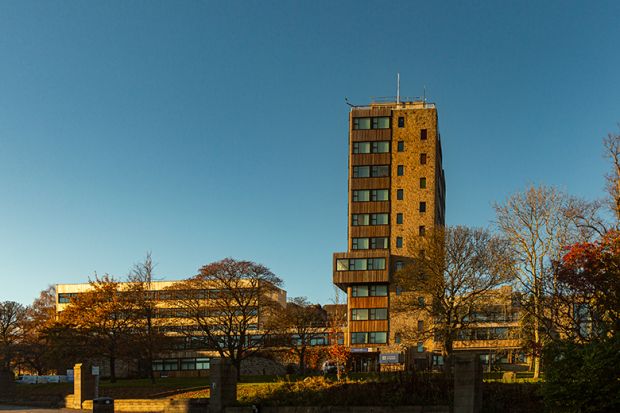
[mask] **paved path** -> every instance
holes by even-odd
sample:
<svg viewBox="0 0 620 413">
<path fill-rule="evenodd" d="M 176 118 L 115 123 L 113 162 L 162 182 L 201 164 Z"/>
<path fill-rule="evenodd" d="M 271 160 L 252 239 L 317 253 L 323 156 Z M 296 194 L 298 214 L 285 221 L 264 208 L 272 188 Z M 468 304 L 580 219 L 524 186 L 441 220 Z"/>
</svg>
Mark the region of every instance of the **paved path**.
<svg viewBox="0 0 620 413">
<path fill-rule="evenodd" d="M 54 412 L 73 413 L 86 412 L 90 412 L 90 410 L 76 410 L 63 408 L 59 409 L 44 408 L 24 406 L 0 405 L 0 411 L 26 412 L 31 413 L 49 413 Z"/>
</svg>

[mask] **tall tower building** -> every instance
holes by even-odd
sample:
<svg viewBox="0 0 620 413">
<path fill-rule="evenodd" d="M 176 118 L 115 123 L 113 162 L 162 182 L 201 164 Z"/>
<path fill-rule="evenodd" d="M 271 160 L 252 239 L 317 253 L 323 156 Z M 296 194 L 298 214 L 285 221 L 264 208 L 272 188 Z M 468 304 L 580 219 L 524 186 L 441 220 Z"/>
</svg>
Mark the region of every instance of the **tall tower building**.
<svg viewBox="0 0 620 413">
<path fill-rule="evenodd" d="M 349 118 L 348 219 L 348 252 L 333 253 L 333 282 L 347 294 L 347 327 L 345 342 L 366 367 L 376 366 L 381 352 L 391 352 L 400 347 L 396 321 L 390 310 L 390 302 L 400 291 L 394 280 L 393 274 L 405 265 L 407 261 L 424 253 L 420 240 L 438 226 L 443 226 L 445 221 L 445 183 L 437 111 L 434 104 L 423 101 L 389 102 L 376 102 L 364 107 L 352 107 Z"/>
</svg>

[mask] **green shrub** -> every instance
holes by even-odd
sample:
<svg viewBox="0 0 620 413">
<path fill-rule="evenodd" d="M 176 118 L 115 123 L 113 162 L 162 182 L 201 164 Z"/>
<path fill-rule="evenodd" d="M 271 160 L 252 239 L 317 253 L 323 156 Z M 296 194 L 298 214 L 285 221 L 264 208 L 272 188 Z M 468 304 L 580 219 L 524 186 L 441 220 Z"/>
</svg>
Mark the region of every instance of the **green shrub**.
<svg viewBox="0 0 620 413">
<path fill-rule="evenodd" d="M 617 336 L 602 341 L 585 344 L 577 344 L 570 342 L 560 342 L 549 345 L 544 351 L 545 369 L 545 381 L 543 385 L 543 394 L 547 410 L 551 412 L 577 412 L 581 413 L 594 412 L 620 412 L 620 340 Z"/>
</svg>

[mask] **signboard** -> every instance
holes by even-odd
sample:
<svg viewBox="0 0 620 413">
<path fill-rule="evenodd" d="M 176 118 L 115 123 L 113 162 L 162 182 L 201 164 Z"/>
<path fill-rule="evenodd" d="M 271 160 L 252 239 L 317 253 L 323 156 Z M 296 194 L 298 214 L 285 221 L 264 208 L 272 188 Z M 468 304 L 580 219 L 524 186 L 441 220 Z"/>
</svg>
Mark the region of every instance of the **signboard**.
<svg viewBox="0 0 620 413">
<path fill-rule="evenodd" d="M 92 366 L 92 372 L 91 370 L 92 375 L 98 376 L 100 373 L 100 371 L 99 366 Z"/>
<path fill-rule="evenodd" d="M 367 348 L 351 348 L 350 351 L 352 353 L 367 353 L 369 349 Z"/>
<path fill-rule="evenodd" d="M 402 363 L 403 361 L 403 357 L 402 353 L 382 353 L 381 355 L 380 353 L 379 363 L 382 364 L 395 364 Z"/>
</svg>

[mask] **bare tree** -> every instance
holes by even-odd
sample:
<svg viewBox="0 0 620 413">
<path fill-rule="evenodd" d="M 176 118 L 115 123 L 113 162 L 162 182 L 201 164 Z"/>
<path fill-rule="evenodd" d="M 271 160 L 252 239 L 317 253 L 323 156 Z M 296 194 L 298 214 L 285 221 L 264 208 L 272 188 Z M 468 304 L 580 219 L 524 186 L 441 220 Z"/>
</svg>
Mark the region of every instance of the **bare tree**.
<svg viewBox="0 0 620 413">
<path fill-rule="evenodd" d="M 408 321 L 399 325 L 399 333 L 404 341 L 418 342 L 431 337 L 441 342 L 443 356 L 449 357 L 453 350 L 453 345 L 459 334 L 477 321 L 476 315 L 486 312 L 495 290 L 511 281 L 514 269 L 508 243 L 484 229 L 475 229 L 460 226 L 437 229 L 420 242 L 425 250 L 424 256 L 414 260 L 403 269 L 396 273 L 395 280 L 399 290 L 393 304 L 393 312 Z M 411 322 L 411 318 L 419 320 L 417 324 Z"/>
<path fill-rule="evenodd" d="M 266 345 L 265 339 L 270 332 L 270 319 L 278 307 L 283 305 L 284 293 L 279 288 L 283 281 L 264 266 L 250 261 L 238 261 L 230 258 L 201 267 L 199 275 L 182 282 L 174 284 L 171 291 L 186 323 L 180 331 L 192 340 L 202 340 L 208 348 L 215 350 L 224 358 L 228 358 L 236 368 L 238 377 L 241 372 L 241 362 L 255 353 Z"/>
<path fill-rule="evenodd" d="M 324 338 L 327 331 L 327 316 L 324 310 L 317 304 L 313 304 L 308 301 L 306 297 L 295 297 L 289 301 L 277 318 L 278 329 L 281 336 L 285 338 L 285 342 L 297 356 L 299 361 L 299 371 L 303 374 L 306 368 L 305 358 L 308 347 L 312 345 L 312 342 Z"/>
<path fill-rule="evenodd" d="M 135 324 L 135 335 L 134 339 L 136 342 L 140 360 L 144 362 L 144 366 L 152 383 L 156 382 L 152 366 L 154 360 L 157 355 L 165 346 L 168 340 L 164 333 L 160 331 L 159 327 L 156 322 L 157 310 L 157 302 L 153 294 L 154 269 L 155 265 L 152 259 L 151 253 L 147 252 L 146 256 L 143 262 L 135 264 L 128 277 L 129 285 L 129 293 L 133 295 L 132 300 L 134 306 Z"/>
<path fill-rule="evenodd" d="M 11 368 L 16 352 L 17 348 L 23 337 L 23 330 L 24 322 L 27 316 L 25 307 L 17 302 L 9 301 L 0 302 L 0 370 L 7 370 Z"/>
<path fill-rule="evenodd" d="M 605 156 L 611 161 L 612 165 L 611 171 L 606 176 L 606 187 L 610 197 L 609 199 L 610 207 L 614 214 L 616 219 L 616 228 L 620 223 L 620 134 L 614 134 L 610 133 L 604 140 Z"/>
<path fill-rule="evenodd" d="M 497 225 L 511 244 L 513 255 L 516 259 L 518 268 L 517 275 L 518 285 L 523 297 L 522 307 L 526 312 L 531 323 L 532 349 L 534 377 L 538 379 L 540 372 L 540 352 L 545 341 L 552 333 L 552 319 L 560 317 L 556 314 L 561 307 L 557 300 L 559 296 L 557 276 L 553 268 L 553 262 L 557 262 L 562 254 L 562 248 L 579 240 L 587 234 L 575 228 L 574 212 L 571 212 L 572 205 L 568 196 L 554 188 L 542 186 L 537 187 L 531 186 L 521 193 L 515 194 L 507 199 L 504 204 L 495 204 Z"/>
</svg>

